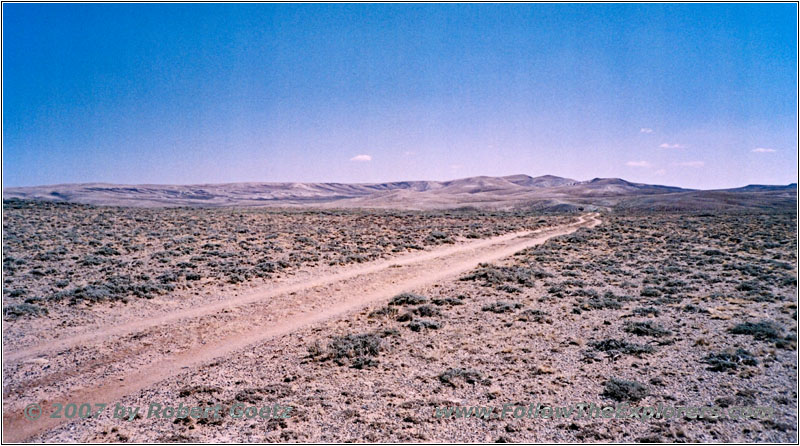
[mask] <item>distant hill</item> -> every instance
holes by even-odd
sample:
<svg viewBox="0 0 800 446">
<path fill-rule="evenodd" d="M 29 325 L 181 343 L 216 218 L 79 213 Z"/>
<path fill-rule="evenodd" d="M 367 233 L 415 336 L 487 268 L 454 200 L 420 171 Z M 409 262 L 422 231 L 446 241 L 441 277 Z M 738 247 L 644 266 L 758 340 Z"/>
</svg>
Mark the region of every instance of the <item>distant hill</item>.
<svg viewBox="0 0 800 446">
<path fill-rule="evenodd" d="M 550 175 L 546 175 L 537 177 L 529 177 L 531 176 L 520 174 L 522 175 L 515 175 L 503 177 L 501 178 L 518 185 L 528 187 L 539 187 L 543 188 L 573 185 L 579 183 L 578 181 L 572 179 L 559 177 Z"/>
<path fill-rule="evenodd" d="M 548 175 L 536 177 L 525 175 L 514 175 L 502 177 L 479 176 L 447 181 L 415 181 L 349 184 L 345 183 L 240 183 L 185 185 L 119 185 L 102 183 L 68 184 L 3 189 L 3 199 L 13 198 L 70 202 L 99 205 L 154 207 L 192 206 L 199 207 L 245 206 L 352 208 L 451 209 L 468 207 L 499 210 L 532 209 L 557 211 L 618 209 L 633 210 L 695 210 L 796 208 L 797 184 L 783 186 L 751 185 L 734 189 L 703 191 L 631 182 L 616 178 L 597 178 L 587 181 L 580 181 Z"/>
</svg>

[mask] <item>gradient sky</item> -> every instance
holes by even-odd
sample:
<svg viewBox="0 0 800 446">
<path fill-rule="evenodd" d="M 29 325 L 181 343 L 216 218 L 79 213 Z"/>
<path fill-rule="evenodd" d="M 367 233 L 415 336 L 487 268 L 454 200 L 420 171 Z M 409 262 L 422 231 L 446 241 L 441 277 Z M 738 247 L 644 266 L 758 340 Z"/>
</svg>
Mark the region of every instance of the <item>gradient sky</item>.
<svg viewBox="0 0 800 446">
<path fill-rule="evenodd" d="M 250 181 L 310 181 L 373 182 L 426 179 L 439 180 L 477 175 L 550 174 L 584 180 L 596 177 L 619 177 L 634 181 L 706 189 L 758 184 L 787 184 L 797 179 L 797 10 L 795 4 L 474 4 L 470 5 L 198 4 L 3 4 L 3 186 L 88 182 L 187 184 Z"/>
</svg>

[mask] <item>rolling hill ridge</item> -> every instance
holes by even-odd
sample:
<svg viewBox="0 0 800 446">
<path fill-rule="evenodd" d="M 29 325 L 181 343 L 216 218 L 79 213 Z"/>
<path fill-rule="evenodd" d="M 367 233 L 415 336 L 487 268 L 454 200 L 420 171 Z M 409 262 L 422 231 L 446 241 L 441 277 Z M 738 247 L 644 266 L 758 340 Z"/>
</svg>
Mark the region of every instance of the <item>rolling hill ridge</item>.
<svg viewBox="0 0 800 446">
<path fill-rule="evenodd" d="M 632 210 L 691 210 L 796 208 L 797 185 L 750 185 L 738 188 L 718 190 L 696 190 L 631 182 L 617 178 L 599 178 L 581 181 L 549 175 L 534 177 L 522 174 L 501 177 L 479 176 L 446 181 L 408 181 L 377 183 L 241 183 L 178 185 L 121 185 L 102 183 L 68 184 L 3 189 L 4 199 L 31 199 L 99 205 L 146 207 L 164 207 L 187 206 L 197 207 L 252 206 L 286 207 L 309 206 L 327 208 L 387 208 L 420 210 L 433 209 L 475 208 L 500 210 L 531 209 L 560 211 L 625 209 Z"/>
</svg>

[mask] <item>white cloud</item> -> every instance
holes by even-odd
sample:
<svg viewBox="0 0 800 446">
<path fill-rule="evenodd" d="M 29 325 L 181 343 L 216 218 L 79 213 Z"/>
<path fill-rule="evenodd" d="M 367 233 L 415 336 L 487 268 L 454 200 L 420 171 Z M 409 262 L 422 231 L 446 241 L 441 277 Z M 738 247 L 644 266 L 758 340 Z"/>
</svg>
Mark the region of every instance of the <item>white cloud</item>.
<svg viewBox="0 0 800 446">
<path fill-rule="evenodd" d="M 775 149 L 758 147 L 752 150 L 752 152 L 757 153 L 773 153 L 777 151 Z"/>
<path fill-rule="evenodd" d="M 464 166 L 460 164 L 452 164 L 450 167 L 451 169 L 456 170 L 460 169 Z"/>
<path fill-rule="evenodd" d="M 405 151 L 404 154 L 406 156 L 411 156 L 415 154 L 415 152 L 411 151 Z"/>
<path fill-rule="evenodd" d="M 676 144 L 662 143 L 663 144 L 659 145 L 660 148 L 669 149 L 678 149 L 685 148 L 685 146 L 680 144 Z"/>
<path fill-rule="evenodd" d="M 661 176 L 665 175 L 667 171 L 664 169 L 661 169 L 657 170 L 653 173 L 659 176 Z"/>
<path fill-rule="evenodd" d="M 648 134 L 653 133 L 653 129 L 649 128 L 641 128 L 640 131 L 640 133 L 643 133 Z"/>
<path fill-rule="evenodd" d="M 652 164 L 646 161 L 629 161 L 624 164 L 629 167 L 638 167 L 647 168 L 652 167 Z"/>
<path fill-rule="evenodd" d="M 350 161 L 361 162 L 368 162 L 372 160 L 372 156 L 364 154 L 360 154 L 351 158 Z"/>
<path fill-rule="evenodd" d="M 687 167 L 698 168 L 702 167 L 706 164 L 702 161 L 690 161 L 686 162 L 674 163 L 675 166 Z"/>
</svg>

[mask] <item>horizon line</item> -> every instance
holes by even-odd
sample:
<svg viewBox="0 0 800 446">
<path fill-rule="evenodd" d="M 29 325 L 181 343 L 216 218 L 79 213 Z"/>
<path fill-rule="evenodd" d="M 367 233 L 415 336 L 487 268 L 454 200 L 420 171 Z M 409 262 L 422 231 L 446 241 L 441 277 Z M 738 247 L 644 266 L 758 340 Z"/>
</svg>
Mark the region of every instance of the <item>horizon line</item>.
<svg viewBox="0 0 800 446">
<path fill-rule="evenodd" d="M 369 185 L 418 182 L 435 182 L 442 183 L 477 178 L 503 178 L 518 176 L 526 176 L 533 179 L 545 177 L 550 177 L 575 181 L 579 183 L 587 183 L 597 180 L 619 180 L 634 184 L 638 184 L 676 188 L 688 191 L 707 191 L 724 190 L 755 186 L 797 186 L 797 182 L 768 184 L 764 183 L 754 183 L 738 186 L 724 188 L 702 189 L 662 184 L 635 182 L 619 177 L 596 177 L 586 180 L 579 180 L 572 178 L 549 174 L 533 176 L 525 173 L 493 176 L 489 175 L 477 175 L 441 180 L 426 179 L 420 180 L 403 180 L 368 182 L 315 181 L 243 181 L 200 183 L 119 183 L 99 181 L 91 182 L 61 183 L 45 184 L 26 186 L 3 186 L 3 192 L 7 189 L 27 189 L 66 186 L 102 185 L 123 186 L 213 186 L 247 184 L 327 184 L 350 185 Z"/>
</svg>

